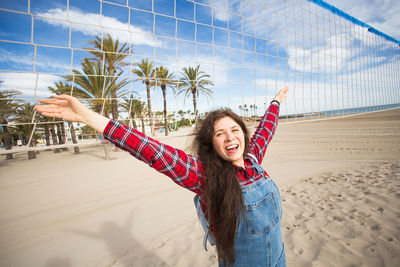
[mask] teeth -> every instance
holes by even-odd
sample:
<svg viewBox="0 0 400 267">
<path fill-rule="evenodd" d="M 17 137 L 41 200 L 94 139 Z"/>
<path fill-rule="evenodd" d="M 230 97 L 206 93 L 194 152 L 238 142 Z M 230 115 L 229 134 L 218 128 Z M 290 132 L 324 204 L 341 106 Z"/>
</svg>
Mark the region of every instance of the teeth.
<svg viewBox="0 0 400 267">
<path fill-rule="evenodd" d="M 225 148 L 228 150 L 234 149 L 238 147 L 238 145 L 232 145 Z"/>
</svg>

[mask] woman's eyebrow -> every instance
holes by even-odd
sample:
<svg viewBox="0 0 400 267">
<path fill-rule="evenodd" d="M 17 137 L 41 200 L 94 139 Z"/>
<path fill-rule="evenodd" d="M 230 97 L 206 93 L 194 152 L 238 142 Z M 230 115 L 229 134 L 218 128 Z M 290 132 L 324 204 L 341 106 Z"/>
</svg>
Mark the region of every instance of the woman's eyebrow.
<svg viewBox="0 0 400 267">
<path fill-rule="evenodd" d="M 241 127 L 239 125 L 235 125 L 230 127 L 231 129 L 234 128 Z M 223 131 L 226 130 L 222 128 L 220 129 L 219 129 L 213 132 L 215 133 L 219 131 Z"/>
</svg>

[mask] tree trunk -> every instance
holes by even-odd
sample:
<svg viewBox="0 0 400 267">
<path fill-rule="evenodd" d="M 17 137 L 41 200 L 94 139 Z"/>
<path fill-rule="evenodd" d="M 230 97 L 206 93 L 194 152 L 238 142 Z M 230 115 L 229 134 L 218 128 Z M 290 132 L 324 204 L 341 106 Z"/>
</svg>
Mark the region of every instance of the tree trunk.
<svg viewBox="0 0 400 267">
<path fill-rule="evenodd" d="M 161 86 L 163 94 L 164 108 L 164 116 L 165 132 L 165 136 L 168 136 L 168 129 L 167 112 L 166 95 L 166 90 L 165 86 Z"/>
<path fill-rule="evenodd" d="M 76 137 L 76 136 L 72 122 L 68 122 L 70 130 L 71 136 L 71 137 L 73 144 L 77 144 L 78 143 Z M 75 154 L 79 154 L 80 152 L 79 148 L 78 146 L 74 146 L 74 150 Z"/>
<path fill-rule="evenodd" d="M 50 132 L 52 137 L 53 145 L 58 145 L 57 135 L 56 134 L 54 124 L 52 124 L 48 127 L 50 127 Z M 59 153 L 60 151 L 60 149 L 59 148 L 55 148 L 54 151 L 54 153 Z"/>
<path fill-rule="evenodd" d="M 48 124 L 44 124 L 45 137 L 46 141 L 46 146 L 50 146 L 50 133 L 49 126 Z"/>
<path fill-rule="evenodd" d="M 197 99 L 195 91 L 192 91 L 193 97 L 193 103 L 195 118 L 195 128 L 197 132 L 198 127 L 198 123 L 197 108 Z"/>
<path fill-rule="evenodd" d="M 66 134 L 64 122 L 61 122 L 60 125 L 61 133 L 61 137 L 62 143 L 60 144 L 66 144 Z M 68 151 L 68 148 L 67 147 L 63 147 L 62 150 L 64 151 Z"/>
<path fill-rule="evenodd" d="M 147 96 L 148 108 L 148 112 L 150 120 L 151 135 L 154 136 L 154 126 L 152 110 L 151 106 L 150 89 L 150 83 L 148 82 L 146 82 Z"/>
<path fill-rule="evenodd" d="M 6 150 L 10 150 L 12 149 L 12 145 L 11 138 L 9 134 L 8 127 L 7 125 L 6 125 L 2 127 L 3 129 L 4 142 L 5 148 Z M 10 154 L 6 154 L 6 159 L 13 159 L 13 155 L 11 152 Z M 8 123 L 6 120 L 2 122 L 2 124 L 6 124 Z"/>
<path fill-rule="evenodd" d="M 58 142 L 56 143 L 61 144 L 63 144 L 62 140 L 62 136 L 61 132 L 60 125 L 59 123 L 56 124 L 57 132 Z"/>
<path fill-rule="evenodd" d="M 36 157 L 36 152 L 34 151 L 28 151 L 28 159 L 35 159 Z M 31 143 L 29 144 L 29 148 L 30 147 L 36 146 L 33 144 L 36 144 L 36 139 L 34 138 L 32 138 Z M 26 144 L 28 144 L 29 142 L 29 137 L 27 136 L 26 135 L 25 140 Z"/>
<path fill-rule="evenodd" d="M 131 112 L 130 115 L 131 113 L 131 117 L 133 128 L 136 129 L 137 129 L 137 124 L 135 120 L 135 112 Z"/>
<path fill-rule="evenodd" d="M 142 133 L 145 134 L 146 134 L 145 131 L 144 119 L 142 118 L 141 117 L 142 127 Z"/>
<path fill-rule="evenodd" d="M 112 98 L 111 102 L 112 116 L 114 120 L 118 120 L 118 102 L 116 98 L 118 97 L 116 96 L 115 92 L 112 92 L 111 96 Z"/>
</svg>

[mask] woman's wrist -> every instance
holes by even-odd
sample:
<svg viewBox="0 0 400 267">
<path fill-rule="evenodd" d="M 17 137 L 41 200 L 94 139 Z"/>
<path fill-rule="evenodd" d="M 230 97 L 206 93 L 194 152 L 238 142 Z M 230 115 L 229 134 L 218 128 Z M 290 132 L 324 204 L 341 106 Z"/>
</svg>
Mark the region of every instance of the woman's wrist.
<svg viewBox="0 0 400 267">
<path fill-rule="evenodd" d="M 95 130 L 100 133 L 104 133 L 103 132 L 110 120 L 110 119 L 95 112 L 91 110 L 87 110 L 87 112 L 84 117 L 85 117 L 85 123 Z"/>
<path fill-rule="evenodd" d="M 277 100 L 275 99 L 271 101 L 270 104 L 274 104 L 275 103 L 279 106 L 280 106 L 280 102 Z"/>
</svg>

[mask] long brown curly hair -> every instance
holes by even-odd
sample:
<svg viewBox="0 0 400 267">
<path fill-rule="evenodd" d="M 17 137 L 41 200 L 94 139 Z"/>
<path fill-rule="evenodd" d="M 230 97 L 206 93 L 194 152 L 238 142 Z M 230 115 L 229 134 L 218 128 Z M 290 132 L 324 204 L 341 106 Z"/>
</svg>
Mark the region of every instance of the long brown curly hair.
<svg viewBox="0 0 400 267">
<path fill-rule="evenodd" d="M 214 126 L 215 122 L 225 117 L 230 117 L 240 126 L 244 134 L 245 145 L 244 156 L 248 151 L 249 138 L 248 131 L 242 119 L 236 114 L 229 110 L 223 109 L 210 112 L 201 124 L 196 134 L 194 141 L 194 148 L 204 168 L 205 174 L 205 190 L 204 195 L 207 206 L 205 213 L 207 216 L 210 228 L 214 231 L 218 254 L 225 266 L 233 263 L 235 258 L 234 249 L 234 244 L 236 229 L 243 207 L 242 192 L 236 174 L 236 170 L 232 163 L 221 158 L 217 153 L 213 146 Z"/>
</svg>

